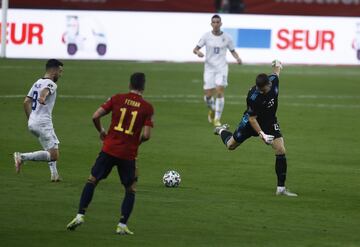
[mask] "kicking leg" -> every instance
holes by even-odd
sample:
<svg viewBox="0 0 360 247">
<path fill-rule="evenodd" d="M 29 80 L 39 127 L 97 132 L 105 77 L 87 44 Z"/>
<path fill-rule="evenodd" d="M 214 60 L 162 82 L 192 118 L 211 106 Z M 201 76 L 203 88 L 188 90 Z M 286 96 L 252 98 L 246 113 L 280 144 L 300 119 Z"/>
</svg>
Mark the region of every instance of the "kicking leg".
<svg viewBox="0 0 360 247">
<path fill-rule="evenodd" d="M 233 135 L 234 134 L 227 129 L 229 129 L 229 125 L 227 124 L 225 124 L 221 126 L 215 128 L 214 132 L 215 134 L 220 136 L 221 139 L 225 145 L 229 150 L 233 150 L 237 148 L 241 143 L 237 142 L 234 138 Z"/>
</svg>

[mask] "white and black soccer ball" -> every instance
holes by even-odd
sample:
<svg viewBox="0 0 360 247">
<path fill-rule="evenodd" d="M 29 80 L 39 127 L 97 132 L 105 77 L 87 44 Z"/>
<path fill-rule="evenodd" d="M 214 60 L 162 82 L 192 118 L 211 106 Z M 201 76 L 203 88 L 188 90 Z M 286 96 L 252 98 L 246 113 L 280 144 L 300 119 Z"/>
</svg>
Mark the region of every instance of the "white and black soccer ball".
<svg viewBox="0 0 360 247">
<path fill-rule="evenodd" d="M 163 182 L 166 187 L 178 187 L 180 185 L 181 179 L 180 174 L 177 172 L 173 170 L 165 172 L 165 173 L 163 177 Z"/>
</svg>

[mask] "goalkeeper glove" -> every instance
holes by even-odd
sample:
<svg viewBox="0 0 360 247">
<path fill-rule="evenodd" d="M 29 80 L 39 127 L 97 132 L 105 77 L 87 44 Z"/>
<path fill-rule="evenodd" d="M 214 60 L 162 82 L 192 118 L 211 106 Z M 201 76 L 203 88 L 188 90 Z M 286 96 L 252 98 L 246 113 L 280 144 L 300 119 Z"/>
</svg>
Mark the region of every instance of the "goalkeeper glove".
<svg viewBox="0 0 360 247">
<path fill-rule="evenodd" d="M 259 132 L 259 136 L 265 143 L 265 144 L 269 145 L 273 143 L 274 137 L 273 135 L 268 135 L 266 134 L 262 131 Z"/>
<path fill-rule="evenodd" d="M 280 69 L 284 69 L 283 68 L 281 61 L 280 61 L 276 59 L 274 60 L 273 60 L 271 65 L 273 66 L 271 67 L 279 67 Z"/>
</svg>

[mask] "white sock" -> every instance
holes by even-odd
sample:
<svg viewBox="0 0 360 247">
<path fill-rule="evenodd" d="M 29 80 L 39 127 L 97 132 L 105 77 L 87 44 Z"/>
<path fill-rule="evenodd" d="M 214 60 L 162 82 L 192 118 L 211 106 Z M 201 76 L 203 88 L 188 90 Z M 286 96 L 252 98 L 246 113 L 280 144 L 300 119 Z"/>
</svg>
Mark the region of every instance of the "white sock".
<svg viewBox="0 0 360 247">
<path fill-rule="evenodd" d="M 224 108 L 224 97 L 220 97 L 222 98 L 216 98 L 215 105 L 215 119 L 216 119 L 220 120 L 221 118 L 222 113 Z"/>
<path fill-rule="evenodd" d="M 280 192 L 284 191 L 285 189 L 285 187 L 283 186 L 277 186 L 277 191 Z"/>
<path fill-rule="evenodd" d="M 51 176 L 53 176 L 58 175 L 57 166 L 57 165 L 56 161 L 50 161 L 52 162 L 48 162 L 51 174 Z"/>
<path fill-rule="evenodd" d="M 119 222 L 118 225 L 118 226 L 122 227 L 126 227 L 127 225 Z"/>
<path fill-rule="evenodd" d="M 215 97 L 211 96 L 210 97 L 204 96 L 204 100 L 207 105 L 209 109 L 215 111 L 215 103 L 214 98 Z"/>
<path fill-rule="evenodd" d="M 21 154 L 21 159 L 24 161 L 29 161 L 27 160 L 34 161 L 50 161 L 50 153 L 47 151 L 34 151 L 36 152 L 22 153 Z"/>
</svg>

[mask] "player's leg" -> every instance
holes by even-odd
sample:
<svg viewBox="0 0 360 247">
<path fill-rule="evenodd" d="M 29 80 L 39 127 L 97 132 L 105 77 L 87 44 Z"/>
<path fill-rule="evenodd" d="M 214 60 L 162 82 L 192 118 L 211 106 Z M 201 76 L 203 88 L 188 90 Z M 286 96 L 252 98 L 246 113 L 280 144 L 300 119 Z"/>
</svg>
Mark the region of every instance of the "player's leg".
<svg viewBox="0 0 360 247">
<path fill-rule="evenodd" d="M 121 181 L 124 186 L 125 190 L 125 195 L 121 207 L 121 216 L 118 224 L 116 229 L 116 233 L 121 234 L 131 234 L 129 235 L 135 234 L 127 228 L 127 224 L 135 203 L 135 196 L 136 190 L 137 174 L 136 161 L 134 160 L 132 161 L 122 160 L 120 164 L 117 167 L 119 176 Z"/>
<path fill-rule="evenodd" d="M 252 127 L 248 124 L 248 120 L 246 116 L 244 116 L 236 129 L 233 133 L 229 131 L 229 126 L 226 124 L 223 125 L 215 128 L 214 133 L 220 136 L 221 139 L 225 145 L 229 150 L 233 150 L 237 148 L 239 145 L 252 136 L 255 136 L 256 134 Z"/>
<path fill-rule="evenodd" d="M 30 132 L 37 137 L 44 150 L 25 153 L 14 152 L 14 157 L 16 172 L 20 172 L 21 166 L 26 161 L 43 161 L 48 162 L 57 160 L 59 155 L 58 149 L 59 141 L 56 135 L 52 126 L 42 125 L 30 125 L 29 128 Z"/>
<path fill-rule="evenodd" d="M 217 86 L 216 89 L 215 110 L 214 125 L 215 126 L 221 126 L 221 117 L 223 112 L 225 100 L 224 98 L 224 94 L 225 88 L 222 86 Z"/>
<path fill-rule="evenodd" d="M 210 71 L 205 70 L 204 73 L 204 87 L 203 85 L 204 93 L 204 100 L 209 110 L 208 113 L 208 119 L 209 123 L 213 123 L 214 118 L 215 114 L 215 101 L 214 97 L 215 91 L 215 73 Z"/>
<path fill-rule="evenodd" d="M 44 148 L 49 148 L 46 150 L 50 153 L 50 157 L 51 161 L 49 162 L 48 163 L 51 175 L 51 181 L 53 182 L 57 182 L 61 181 L 61 179 L 59 173 L 57 169 L 57 161 L 59 158 L 59 151 L 58 144 L 60 143 L 57 137 L 53 128 L 52 128 L 47 131 L 47 132 L 49 136 L 46 138 L 46 142 L 45 140 L 41 140 L 41 142 Z"/>
<path fill-rule="evenodd" d="M 275 138 L 272 144 L 272 146 L 275 151 L 276 160 L 275 161 L 275 170 L 277 177 L 277 186 L 276 195 L 297 196 L 297 194 L 293 193 L 286 189 L 285 185 L 287 169 L 287 165 L 286 152 L 283 137 L 277 137 L 279 138 Z"/>
<path fill-rule="evenodd" d="M 228 84 L 227 79 L 228 70 L 229 69 L 225 68 L 215 74 L 216 93 L 215 106 L 215 112 L 214 125 L 216 126 L 220 126 L 221 124 L 221 117 L 223 112 L 225 100 L 224 97 L 224 93 L 225 89 Z"/>
<path fill-rule="evenodd" d="M 229 125 L 227 124 L 225 124 L 214 128 L 214 134 L 219 135 L 221 139 L 225 145 L 229 150 L 234 150 L 238 145 L 239 147 L 240 143 L 238 143 L 234 140 L 233 135 L 234 134 L 230 131 L 229 130 Z"/>
<path fill-rule="evenodd" d="M 57 169 L 57 161 L 59 157 L 59 149 L 57 148 L 52 148 L 47 151 L 50 153 L 51 161 L 49 162 L 48 163 L 51 175 L 51 182 L 60 182 L 61 180 L 61 178 Z"/>
<path fill-rule="evenodd" d="M 89 176 L 88 180 L 83 189 L 80 200 L 78 212 L 76 216 L 67 226 L 67 230 L 74 230 L 84 222 L 85 214 L 88 207 L 92 200 L 96 186 L 100 180 L 104 179 L 108 176 L 111 171 L 114 164 L 116 164 L 115 158 L 101 151 L 91 171 L 91 175 Z"/>
</svg>

